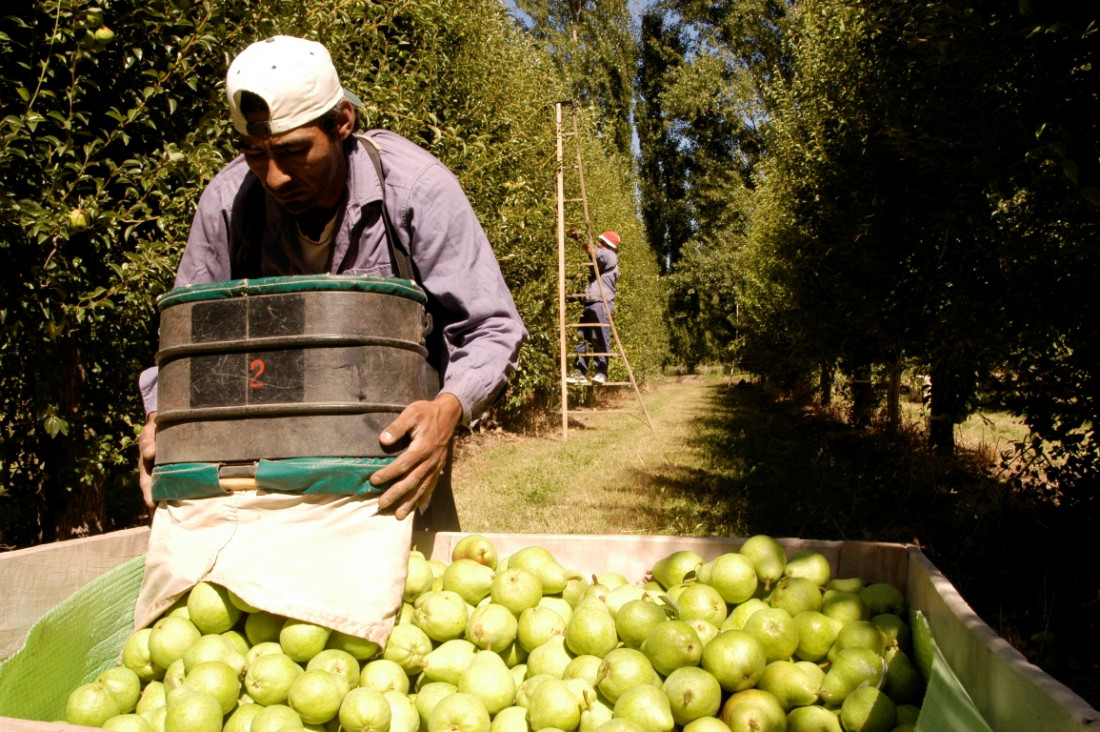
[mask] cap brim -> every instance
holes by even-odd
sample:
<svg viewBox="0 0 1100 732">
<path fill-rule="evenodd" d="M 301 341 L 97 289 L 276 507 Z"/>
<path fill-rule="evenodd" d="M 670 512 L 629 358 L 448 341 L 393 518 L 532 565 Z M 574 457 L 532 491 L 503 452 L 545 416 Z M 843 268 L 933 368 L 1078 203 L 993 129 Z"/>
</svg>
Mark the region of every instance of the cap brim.
<svg viewBox="0 0 1100 732">
<path fill-rule="evenodd" d="M 351 103 L 354 107 L 361 108 L 363 104 L 359 97 L 354 94 L 346 89 L 342 89 L 343 94 L 345 99 Z"/>
</svg>

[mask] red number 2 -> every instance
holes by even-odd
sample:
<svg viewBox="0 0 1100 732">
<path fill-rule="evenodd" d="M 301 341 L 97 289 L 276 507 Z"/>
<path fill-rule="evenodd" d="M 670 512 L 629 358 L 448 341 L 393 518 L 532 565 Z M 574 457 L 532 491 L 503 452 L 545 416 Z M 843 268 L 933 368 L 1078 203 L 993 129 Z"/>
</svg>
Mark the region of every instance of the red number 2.
<svg viewBox="0 0 1100 732">
<path fill-rule="evenodd" d="M 262 388 L 265 384 L 259 379 L 265 370 L 265 365 L 262 359 L 256 358 L 250 364 L 250 371 L 252 375 L 249 381 L 250 388 Z"/>
</svg>

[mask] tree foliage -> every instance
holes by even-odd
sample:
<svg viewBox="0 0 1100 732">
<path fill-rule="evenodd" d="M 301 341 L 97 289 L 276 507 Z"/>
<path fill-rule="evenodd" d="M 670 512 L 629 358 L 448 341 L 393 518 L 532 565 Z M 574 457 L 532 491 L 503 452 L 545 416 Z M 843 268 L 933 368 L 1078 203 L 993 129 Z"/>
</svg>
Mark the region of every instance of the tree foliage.
<svg viewBox="0 0 1100 732">
<path fill-rule="evenodd" d="M 198 196 L 207 181 L 236 153 L 223 98 L 224 71 L 233 56 L 251 42 L 278 32 L 315 38 L 329 46 L 344 83 L 364 100 L 364 125 L 393 128 L 432 151 L 459 175 L 491 240 L 532 338 L 499 412 L 511 415 L 545 402 L 556 386 L 557 315 L 546 310 L 556 288 L 551 104 L 572 91 L 544 51 L 517 29 L 496 0 L 449 3 L 440 0 L 232 3 L 211 0 L 141 3 L 125 0 L 21 0 L 0 23 L 0 245 L 9 264 L 0 276 L 0 321 L 7 335 L 0 346 L 0 471 L 0 544 L 21 545 L 127 525 L 144 511 L 136 490 L 134 437 L 143 417 L 136 387 L 138 371 L 152 363 L 157 343 L 155 298 L 170 287 Z M 633 202 L 628 160 L 604 153 L 607 131 L 592 123 L 582 133 L 594 145 L 585 161 L 593 176 L 607 179 L 608 224 L 630 231 Z M 623 293 L 624 325 L 648 329 L 660 316 L 661 301 L 648 292 L 657 285 L 640 258 L 638 276 Z M 642 354 L 633 365 L 642 373 L 660 364 L 660 355 Z M 630 280 L 632 261 L 624 257 L 624 280 Z"/>
</svg>

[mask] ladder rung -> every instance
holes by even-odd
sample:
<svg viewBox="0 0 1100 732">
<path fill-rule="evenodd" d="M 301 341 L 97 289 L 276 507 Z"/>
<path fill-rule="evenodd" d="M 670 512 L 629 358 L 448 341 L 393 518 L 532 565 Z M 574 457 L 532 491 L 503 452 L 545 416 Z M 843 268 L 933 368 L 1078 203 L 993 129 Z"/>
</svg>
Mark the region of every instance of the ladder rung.
<svg viewBox="0 0 1100 732">
<path fill-rule="evenodd" d="M 586 199 L 582 198 L 573 198 L 569 199 L 564 199 L 564 203 L 582 202 Z"/>
<path fill-rule="evenodd" d="M 579 409 L 573 408 L 567 410 L 569 414 L 645 414 L 642 410 L 608 409 Z M 560 413 L 562 409 L 555 410 Z"/>
</svg>

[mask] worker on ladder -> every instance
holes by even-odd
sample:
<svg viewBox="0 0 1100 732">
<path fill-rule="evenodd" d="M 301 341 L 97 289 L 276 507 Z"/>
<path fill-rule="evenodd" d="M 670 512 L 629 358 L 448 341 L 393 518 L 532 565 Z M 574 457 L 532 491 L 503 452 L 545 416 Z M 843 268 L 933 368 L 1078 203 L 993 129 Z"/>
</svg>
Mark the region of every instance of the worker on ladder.
<svg viewBox="0 0 1100 732">
<path fill-rule="evenodd" d="M 616 288 L 619 272 L 618 263 L 619 235 L 614 231 L 606 231 L 598 237 L 598 245 L 594 246 L 588 241 L 582 239 L 584 251 L 595 263 L 583 296 L 584 310 L 581 320 L 582 324 L 593 323 L 593 327 L 581 327 L 580 332 L 585 342 L 577 345 L 578 356 L 573 373 L 566 381 L 571 384 L 589 384 L 588 373 L 592 371 L 591 384 L 606 384 L 611 340 L 610 333 L 610 318 L 613 314 Z"/>
</svg>

